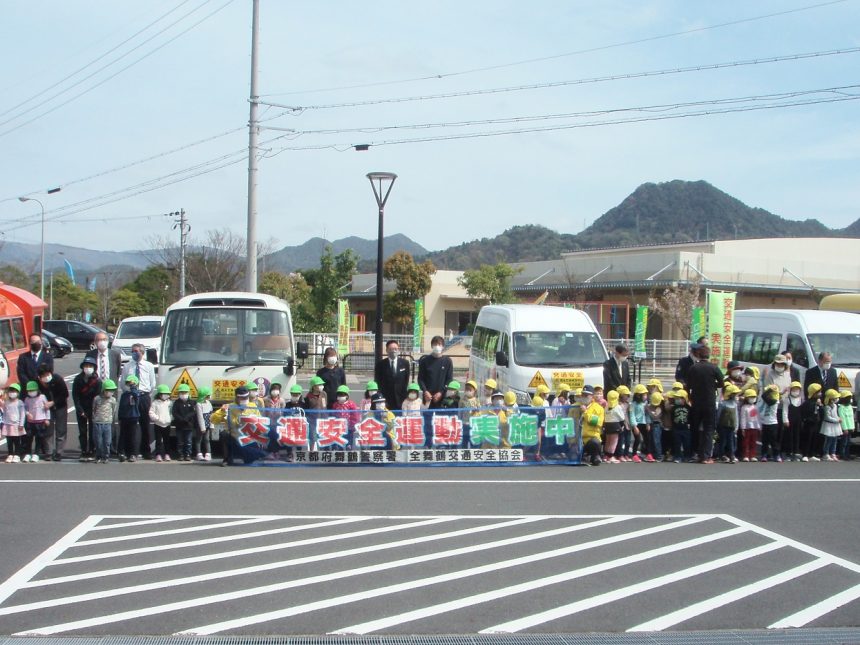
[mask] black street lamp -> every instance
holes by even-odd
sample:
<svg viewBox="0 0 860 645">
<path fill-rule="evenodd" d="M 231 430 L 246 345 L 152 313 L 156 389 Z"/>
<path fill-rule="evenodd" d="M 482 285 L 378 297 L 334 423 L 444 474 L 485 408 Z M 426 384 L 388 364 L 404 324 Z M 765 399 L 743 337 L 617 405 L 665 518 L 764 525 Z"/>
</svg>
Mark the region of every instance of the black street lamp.
<svg viewBox="0 0 860 645">
<path fill-rule="evenodd" d="M 375 338 L 374 348 L 375 358 L 379 359 L 382 355 L 383 291 L 383 259 L 384 255 L 383 240 L 383 223 L 384 209 L 397 175 L 389 172 L 373 172 L 367 174 L 373 189 L 378 208 L 378 233 L 377 256 L 376 305 Z"/>
</svg>

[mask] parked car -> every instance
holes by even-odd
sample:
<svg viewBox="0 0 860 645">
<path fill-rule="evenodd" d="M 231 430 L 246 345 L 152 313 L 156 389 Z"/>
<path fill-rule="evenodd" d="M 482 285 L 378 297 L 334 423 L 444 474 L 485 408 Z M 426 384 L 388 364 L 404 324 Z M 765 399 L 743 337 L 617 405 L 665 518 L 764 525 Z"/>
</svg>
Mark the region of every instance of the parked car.
<svg viewBox="0 0 860 645">
<path fill-rule="evenodd" d="M 164 316 L 139 316 L 123 319 L 118 326 L 112 347 L 120 349 L 123 363 L 131 359 L 131 346 L 137 343 L 143 344 L 147 350 L 155 349 L 160 356 L 162 324 L 164 320 Z"/>
<path fill-rule="evenodd" d="M 43 341 L 43 346 L 49 348 L 52 355 L 57 358 L 61 358 L 74 350 L 72 343 L 67 339 L 61 336 L 59 336 L 47 330 L 43 329 L 41 333 Z"/>
<path fill-rule="evenodd" d="M 70 341 L 75 349 L 88 350 L 94 347 L 94 338 L 97 333 L 102 332 L 107 333 L 102 329 L 89 323 L 67 320 L 47 320 L 43 322 L 43 328 Z M 107 334 L 109 343 L 114 340 L 113 334 Z"/>
</svg>

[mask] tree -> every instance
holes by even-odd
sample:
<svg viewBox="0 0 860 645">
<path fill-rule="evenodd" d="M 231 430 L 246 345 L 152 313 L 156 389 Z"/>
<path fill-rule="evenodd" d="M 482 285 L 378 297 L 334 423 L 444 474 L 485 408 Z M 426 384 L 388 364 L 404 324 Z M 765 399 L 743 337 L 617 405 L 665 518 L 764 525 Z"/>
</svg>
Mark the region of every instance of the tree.
<svg viewBox="0 0 860 645">
<path fill-rule="evenodd" d="M 659 296 L 652 292 L 649 296 L 649 309 L 660 315 L 664 322 L 678 329 L 686 340 L 691 338 L 692 309 L 700 305 L 701 289 L 701 277 L 697 275 L 687 283 L 666 288 Z"/>
<path fill-rule="evenodd" d="M 287 301 L 290 305 L 294 330 L 298 332 L 315 332 L 316 318 L 313 313 L 313 306 L 311 302 L 311 288 L 301 274 L 297 273 L 284 274 L 276 271 L 271 271 L 263 274 L 260 278 L 258 290 L 263 293 L 275 296 Z"/>
<path fill-rule="evenodd" d="M 457 280 L 458 284 L 464 288 L 469 296 L 477 300 L 479 305 L 488 304 L 502 304 L 512 302 L 514 297 L 511 287 L 511 279 L 522 269 L 517 269 L 506 263 L 499 263 L 494 265 L 482 265 L 477 269 L 466 270 Z"/>
<path fill-rule="evenodd" d="M 332 247 L 327 245 L 320 259 L 320 269 L 305 270 L 303 274 L 306 281 L 312 290 L 310 298 L 311 310 L 317 330 L 324 331 L 333 331 L 335 326 L 337 307 L 337 300 L 343 290 L 350 282 L 357 266 L 358 258 L 352 250 L 348 249 L 333 256 Z"/>
<path fill-rule="evenodd" d="M 384 279 L 396 281 L 396 291 L 385 296 L 383 308 L 383 313 L 386 319 L 395 323 L 404 324 L 411 322 L 414 315 L 414 304 L 415 300 L 422 298 L 429 292 L 432 285 L 432 276 L 437 271 L 432 262 L 428 260 L 420 264 L 416 263 L 411 254 L 404 251 L 398 251 L 388 258 L 384 264 L 383 271 Z"/>
<path fill-rule="evenodd" d="M 10 264 L 0 265 L 0 282 L 27 290 L 32 290 L 34 287 L 34 280 L 31 274 L 29 275 L 18 267 Z"/>
<path fill-rule="evenodd" d="M 61 319 L 71 316 L 82 316 L 88 312 L 98 314 L 99 302 L 96 294 L 72 283 L 68 276 L 63 273 L 56 273 L 53 279 L 53 300 L 54 318 Z"/>
<path fill-rule="evenodd" d="M 176 298 L 178 286 L 177 274 L 163 265 L 159 264 L 149 267 L 137 275 L 134 280 L 124 285 L 123 289 L 128 289 L 138 294 L 144 301 L 143 315 L 163 315 L 166 307 L 173 303 Z"/>
<path fill-rule="evenodd" d="M 147 313 L 147 304 L 145 299 L 141 297 L 138 293 L 128 288 L 123 288 L 114 292 L 110 300 L 110 307 L 111 315 L 114 320 L 121 320 L 128 317 L 143 315 Z"/>
</svg>

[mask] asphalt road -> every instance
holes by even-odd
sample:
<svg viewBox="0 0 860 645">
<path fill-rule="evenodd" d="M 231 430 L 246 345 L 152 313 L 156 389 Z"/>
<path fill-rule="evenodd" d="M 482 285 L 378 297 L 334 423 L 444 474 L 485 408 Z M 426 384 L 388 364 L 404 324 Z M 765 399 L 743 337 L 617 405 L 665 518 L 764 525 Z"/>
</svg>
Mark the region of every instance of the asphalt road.
<svg viewBox="0 0 860 645">
<path fill-rule="evenodd" d="M 489 467 L 260 466 L 227 468 L 197 463 L 81 464 L 72 462 L 0 466 L 5 521 L 0 524 L 0 634 L 451 634 L 858 626 L 860 622 L 860 520 L 860 463 L 699 465 L 627 464 L 596 468 L 555 466 Z"/>
</svg>

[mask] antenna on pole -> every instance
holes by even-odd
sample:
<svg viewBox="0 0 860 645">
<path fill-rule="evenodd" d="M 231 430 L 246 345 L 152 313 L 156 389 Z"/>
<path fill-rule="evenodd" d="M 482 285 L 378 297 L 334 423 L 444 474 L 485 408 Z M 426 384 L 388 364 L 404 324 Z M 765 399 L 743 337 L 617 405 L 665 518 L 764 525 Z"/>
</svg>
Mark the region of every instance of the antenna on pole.
<svg viewBox="0 0 860 645">
<path fill-rule="evenodd" d="M 256 230 L 257 208 L 257 187 L 258 165 L 257 155 L 259 128 L 258 123 L 258 59 L 259 37 L 259 0 L 253 0 L 250 96 L 249 136 L 248 157 L 248 195 L 247 218 L 247 261 L 246 274 L 247 292 L 257 292 L 257 239 Z"/>
</svg>

